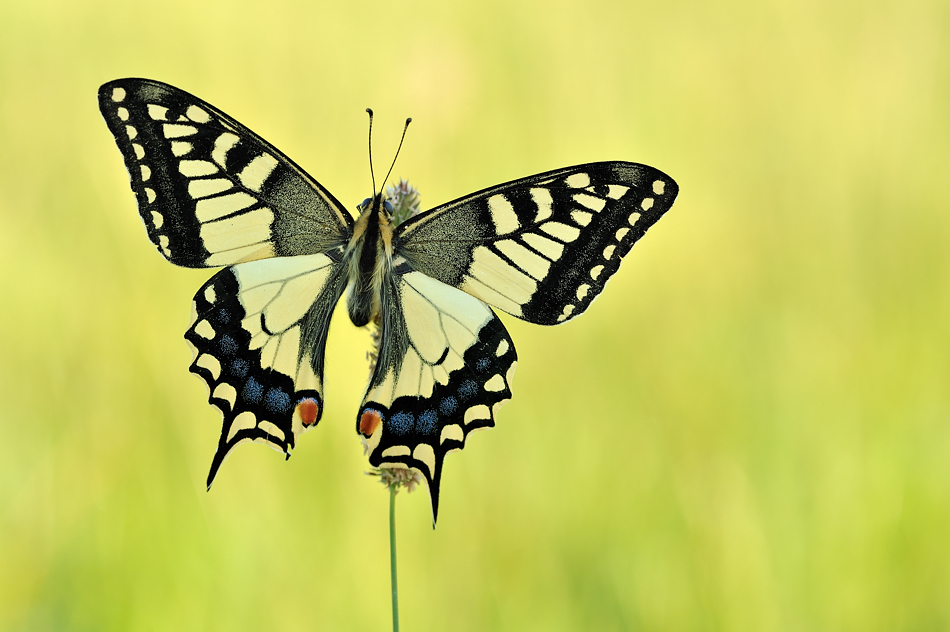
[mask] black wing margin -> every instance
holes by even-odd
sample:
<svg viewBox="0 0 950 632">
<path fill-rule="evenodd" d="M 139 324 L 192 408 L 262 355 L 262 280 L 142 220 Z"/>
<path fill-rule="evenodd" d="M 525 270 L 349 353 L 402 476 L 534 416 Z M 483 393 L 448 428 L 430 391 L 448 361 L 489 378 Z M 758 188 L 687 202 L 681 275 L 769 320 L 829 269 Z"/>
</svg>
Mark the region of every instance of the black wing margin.
<svg viewBox="0 0 950 632">
<path fill-rule="evenodd" d="M 622 257 L 672 205 L 678 193 L 678 185 L 667 175 L 647 165 L 625 162 L 599 162 L 550 171 L 492 187 L 438 207 L 413 218 L 399 227 L 396 236 L 396 252 L 404 256 L 413 268 L 529 322 L 550 325 L 562 323 L 584 312 L 619 267 Z"/>
</svg>

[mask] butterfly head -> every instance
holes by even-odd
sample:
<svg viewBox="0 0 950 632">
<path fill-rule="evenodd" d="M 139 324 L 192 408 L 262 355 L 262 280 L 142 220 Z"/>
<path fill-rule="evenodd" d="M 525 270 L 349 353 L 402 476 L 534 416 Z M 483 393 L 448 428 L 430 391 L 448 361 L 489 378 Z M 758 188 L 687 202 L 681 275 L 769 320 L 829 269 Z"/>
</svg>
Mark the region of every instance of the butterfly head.
<svg viewBox="0 0 950 632">
<path fill-rule="evenodd" d="M 379 208 L 381 203 L 381 207 L 388 217 L 391 217 L 393 213 L 393 206 L 388 200 L 382 199 L 382 194 L 378 194 L 373 198 L 366 198 L 358 205 L 358 209 L 361 215 L 371 208 Z"/>
</svg>

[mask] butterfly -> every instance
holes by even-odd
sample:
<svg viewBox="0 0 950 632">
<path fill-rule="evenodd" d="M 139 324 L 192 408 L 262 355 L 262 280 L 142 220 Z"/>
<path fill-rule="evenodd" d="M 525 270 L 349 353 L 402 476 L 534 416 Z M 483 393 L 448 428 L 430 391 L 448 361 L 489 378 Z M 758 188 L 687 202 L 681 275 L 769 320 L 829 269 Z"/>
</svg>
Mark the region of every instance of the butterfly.
<svg viewBox="0 0 950 632">
<path fill-rule="evenodd" d="M 195 351 L 190 369 L 208 383 L 210 403 L 223 413 L 222 430 L 207 480 L 209 488 L 224 460 L 240 442 L 265 442 L 288 456 L 300 435 L 317 425 L 323 413 L 324 354 L 332 311 L 344 294 L 349 317 L 357 327 L 378 322 L 380 334 L 375 367 L 354 423 L 374 466 L 418 470 L 428 484 L 435 522 L 444 458 L 448 452 L 463 448 L 470 432 L 494 425 L 498 409 L 511 398 L 511 379 L 517 360 L 514 344 L 492 307 L 534 324 L 557 325 L 584 313 L 636 241 L 672 206 L 679 188 L 671 178 L 653 167 L 629 162 L 598 162 L 554 170 L 490 187 L 426 211 L 396 225 L 389 200 L 380 192 L 358 205 L 355 219 L 331 193 L 276 148 L 220 110 L 184 91 L 158 81 L 130 78 L 105 83 L 98 92 L 99 108 L 120 149 L 149 238 L 165 258 L 178 266 L 222 268 L 194 296 L 194 319 L 185 336 Z"/>
</svg>

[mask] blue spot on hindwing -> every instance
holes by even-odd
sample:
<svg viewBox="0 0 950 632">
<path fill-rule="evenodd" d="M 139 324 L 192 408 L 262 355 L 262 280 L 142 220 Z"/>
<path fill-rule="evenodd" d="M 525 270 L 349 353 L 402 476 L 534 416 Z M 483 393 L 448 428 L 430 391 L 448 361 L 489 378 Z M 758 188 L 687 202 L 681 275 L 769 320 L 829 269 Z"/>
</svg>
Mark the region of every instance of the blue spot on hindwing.
<svg viewBox="0 0 950 632">
<path fill-rule="evenodd" d="M 223 356 L 233 356 L 238 350 L 238 345 L 234 339 L 228 334 L 221 335 L 219 342 L 219 348 Z"/>
<path fill-rule="evenodd" d="M 453 397 L 450 396 L 443 399 L 441 403 L 439 408 L 440 412 L 443 416 L 448 416 L 454 413 L 458 408 L 458 404 L 457 400 Z"/>
<path fill-rule="evenodd" d="M 233 361 L 230 366 L 230 373 L 236 377 L 243 378 L 247 375 L 250 367 L 249 363 L 245 360 L 239 358 Z"/>
<path fill-rule="evenodd" d="M 247 381 L 242 391 L 242 398 L 246 401 L 253 404 L 259 404 L 263 396 L 263 387 L 255 378 L 251 377 Z"/>
<path fill-rule="evenodd" d="M 428 410 L 419 415 L 418 423 L 416 428 L 419 433 L 428 435 L 436 432 L 438 419 L 437 413 L 433 410 Z"/>
<path fill-rule="evenodd" d="M 483 373 L 487 371 L 491 365 L 490 359 L 484 357 L 477 360 L 475 364 L 475 367 L 478 372 Z"/>
<path fill-rule="evenodd" d="M 471 380 L 465 380 L 458 389 L 458 394 L 461 400 L 464 402 L 468 401 L 474 398 L 478 392 L 477 384 Z"/>
<path fill-rule="evenodd" d="M 269 388 L 264 399 L 264 406 L 268 411 L 276 414 L 285 413 L 290 409 L 291 403 L 290 395 L 277 388 Z"/>
<path fill-rule="evenodd" d="M 412 432 L 415 422 L 413 414 L 408 412 L 398 412 L 390 416 L 386 424 L 387 429 L 398 435 L 404 435 Z"/>
<path fill-rule="evenodd" d="M 226 309 L 223 308 L 218 311 L 218 323 L 225 325 L 229 324 L 231 319 L 230 314 Z"/>
</svg>

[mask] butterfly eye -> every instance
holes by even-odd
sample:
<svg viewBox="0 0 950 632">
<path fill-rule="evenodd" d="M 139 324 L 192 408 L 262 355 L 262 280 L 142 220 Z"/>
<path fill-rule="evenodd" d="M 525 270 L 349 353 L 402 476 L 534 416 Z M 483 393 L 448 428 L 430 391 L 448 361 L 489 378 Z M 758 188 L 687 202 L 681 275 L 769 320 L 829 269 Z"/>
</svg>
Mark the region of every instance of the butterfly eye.
<svg viewBox="0 0 950 632">
<path fill-rule="evenodd" d="M 358 206 L 359 210 L 362 211 L 368 208 L 371 202 L 371 198 L 365 198 Z"/>
<path fill-rule="evenodd" d="M 385 210 L 390 214 L 392 214 L 394 209 L 393 208 L 392 204 L 388 201 L 384 201 L 383 204 Z"/>
</svg>

